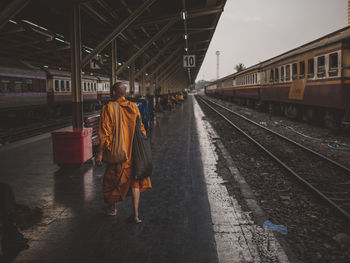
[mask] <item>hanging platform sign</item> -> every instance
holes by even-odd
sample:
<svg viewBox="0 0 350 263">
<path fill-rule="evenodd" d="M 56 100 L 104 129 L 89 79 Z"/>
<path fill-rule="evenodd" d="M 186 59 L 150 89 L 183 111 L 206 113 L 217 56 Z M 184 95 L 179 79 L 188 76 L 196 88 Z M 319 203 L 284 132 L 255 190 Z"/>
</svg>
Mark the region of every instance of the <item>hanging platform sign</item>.
<svg viewBox="0 0 350 263">
<path fill-rule="evenodd" d="M 183 58 L 183 66 L 186 68 L 190 67 L 194 67 L 196 66 L 195 63 L 195 55 L 184 55 Z"/>
</svg>

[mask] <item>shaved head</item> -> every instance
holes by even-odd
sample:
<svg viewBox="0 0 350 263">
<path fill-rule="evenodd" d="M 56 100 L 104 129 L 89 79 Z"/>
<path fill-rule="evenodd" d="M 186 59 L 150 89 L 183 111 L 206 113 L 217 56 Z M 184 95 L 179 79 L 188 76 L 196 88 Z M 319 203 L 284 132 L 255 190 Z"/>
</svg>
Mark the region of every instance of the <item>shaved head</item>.
<svg viewBox="0 0 350 263">
<path fill-rule="evenodd" d="M 125 87 L 124 83 L 120 82 L 117 82 L 112 86 L 111 91 L 111 97 L 116 99 L 122 97 L 126 95 L 126 85 Z"/>
</svg>

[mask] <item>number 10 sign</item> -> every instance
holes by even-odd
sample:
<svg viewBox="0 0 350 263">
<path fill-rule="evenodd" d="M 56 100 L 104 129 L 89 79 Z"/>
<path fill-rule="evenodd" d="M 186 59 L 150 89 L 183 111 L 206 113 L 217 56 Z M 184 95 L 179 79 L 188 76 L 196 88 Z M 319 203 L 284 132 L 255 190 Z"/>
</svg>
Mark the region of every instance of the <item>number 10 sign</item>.
<svg viewBox="0 0 350 263">
<path fill-rule="evenodd" d="M 184 55 L 183 58 L 183 63 L 184 67 L 195 67 L 195 55 Z"/>
</svg>

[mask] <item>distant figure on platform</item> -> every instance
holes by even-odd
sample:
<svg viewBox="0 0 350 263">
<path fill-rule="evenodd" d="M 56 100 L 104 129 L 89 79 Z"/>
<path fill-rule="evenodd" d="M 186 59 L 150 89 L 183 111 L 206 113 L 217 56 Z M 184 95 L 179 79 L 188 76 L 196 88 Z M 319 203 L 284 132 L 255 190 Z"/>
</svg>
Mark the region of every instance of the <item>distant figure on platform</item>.
<svg viewBox="0 0 350 263">
<path fill-rule="evenodd" d="M 112 100 L 118 102 L 121 114 L 117 114 L 115 107 L 110 103 L 104 106 L 101 113 L 99 128 L 99 136 L 100 140 L 99 151 L 96 157 L 96 165 L 102 165 L 103 152 L 111 147 L 114 136 L 117 136 L 119 132 L 118 127 L 122 128 L 124 139 L 127 160 L 119 164 L 111 163 L 107 163 L 107 167 L 104 175 L 103 184 L 103 189 L 104 199 L 107 206 L 103 211 L 106 215 L 116 216 L 117 212 L 116 203 L 125 199 L 127 195 L 131 195 L 133 200 L 133 214 L 128 218 L 128 222 L 141 223 L 138 212 L 140 193 L 152 187 L 151 182 L 149 177 L 139 180 L 132 179 L 132 147 L 137 115 L 142 120 L 139 110 L 136 104 L 125 99 L 126 89 L 124 83 L 118 82 L 112 86 L 111 91 Z M 143 125 L 141 121 L 141 129 L 144 134 L 147 134 Z M 121 126 L 115 125 L 117 121 L 121 121 Z"/>
</svg>

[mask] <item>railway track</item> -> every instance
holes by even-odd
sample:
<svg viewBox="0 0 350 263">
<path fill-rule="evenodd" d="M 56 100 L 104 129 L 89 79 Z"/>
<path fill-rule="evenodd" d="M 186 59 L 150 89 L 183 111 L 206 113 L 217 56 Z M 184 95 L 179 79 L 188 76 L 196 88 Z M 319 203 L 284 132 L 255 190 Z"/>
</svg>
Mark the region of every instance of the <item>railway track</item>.
<svg viewBox="0 0 350 263">
<path fill-rule="evenodd" d="M 197 99 L 226 121 L 230 125 L 246 137 L 286 170 L 290 174 L 302 183 L 310 190 L 348 220 L 350 220 L 350 169 L 339 163 L 296 142 L 249 119 L 244 116 L 213 101 L 204 98 L 200 96 L 196 96 Z"/>
<path fill-rule="evenodd" d="M 54 119 L 43 122 L 34 123 L 20 128 L 5 129 L 0 132 L 0 142 L 3 144 L 9 143 L 24 139 L 35 136 L 58 129 L 66 127 L 71 125 L 72 121 L 72 117 L 64 117 L 66 118 Z M 84 117 L 94 116 L 98 112 L 93 112 L 88 114 L 84 115 Z"/>
</svg>

